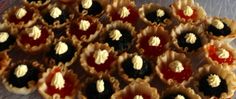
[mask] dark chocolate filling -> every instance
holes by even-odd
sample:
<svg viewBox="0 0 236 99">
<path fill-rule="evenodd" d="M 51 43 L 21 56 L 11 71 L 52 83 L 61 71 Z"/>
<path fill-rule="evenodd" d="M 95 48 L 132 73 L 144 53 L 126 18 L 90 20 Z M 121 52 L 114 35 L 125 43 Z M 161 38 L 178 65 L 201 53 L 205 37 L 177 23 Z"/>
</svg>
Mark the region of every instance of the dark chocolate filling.
<svg viewBox="0 0 236 99">
<path fill-rule="evenodd" d="M 188 48 L 188 50 L 186 51 L 190 52 L 194 50 L 196 50 L 200 48 L 201 46 L 202 48 L 202 42 L 200 37 L 195 33 L 194 33 L 196 37 L 197 39 L 195 43 L 193 44 L 187 43 L 185 37 L 188 33 L 192 33 L 194 32 L 183 32 L 185 33 L 181 33 L 177 38 L 178 42 L 178 45 L 183 48 Z"/>
<path fill-rule="evenodd" d="M 189 99 L 189 97 L 186 97 L 188 96 L 181 94 L 183 93 L 172 93 L 174 94 L 169 94 L 164 96 L 162 99 L 176 99 L 174 98 L 178 95 L 182 95 L 185 99 Z"/>
<path fill-rule="evenodd" d="M 231 32 L 230 26 L 229 28 L 227 25 L 228 24 L 222 23 L 224 24 L 224 28 L 222 29 L 217 29 L 215 26 L 211 25 L 208 27 L 208 31 L 212 33 L 213 35 L 218 36 L 226 36 L 230 34 Z"/>
<path fill-rule="evenodd" d="M 169 19 L 170 17 L 166 12 L 165 15 L 161 17 L 158 17 L 156 11 L 152 11 L 154 12 L 150 12 L 146 14 L 145 15 L 146 18 L 153 23 L 155 22 L 158 23 L 164 23 L 164 21 L 165 19 Z"/>
<path fill-rule="evenodd" d="M 46 0 L 27 0 L 29 3 L 34 2 L 38 3 L 36 2 L 41 1 L 43 5 L 44 2 L 46 2 Z"/>
<path fill-rule="evenodd" d="M 20 88 L 25 87 L 29 88 L 28 83 L 29 81 L 33 81 L 37 82 L 39 78 L 38 75 L 40 71 L 36 68 L 30 65 L 26 66 L 28 67 L 28 71 L 27 72 L 23 77 L 17 78 L 15 74 L 14 73 L 17 66 L 11 69 L 8 76 L 7 81 L 15 87 Z"/>
<path fill-rule="evenodd" d="M 91 15 L 93 15 L 94 16 L 99 14 L 102 13 L 103 9 L 101 4 L 98 2 L 93 0 L 92 6 L 88 9 L 84 9 L 82 6 L 82 4 L 79 5 L 79 10 L 80 14 L 83 10 L 87 10 L 89 12 L 86 14 Z"/>
<path fill-rule="evenodd" d="M 55 28 L 57 29 L 53 29 L 54 34 L 56 37 L 60 37 L 64 35 L 66 32 L 66 28 Z"/>
<path fill-rule="evenodd" d="M 209 85 L 207 79 L 209 78 L 207 77 L 211 75 L 209 74 L 208 74 L 204 76 L 199 80 L 199 86 L 198 86 L 200 91 L 204 93 L 205 96 L 215 96 L 219 98 L 222 93 L 224 92 L 228 92 L 228 89 L 226 81 L 220 77 L 221 81 L 220 85 L 218 87 L 214 87 L 214 88 Z"/>
<path fill-rule="evenodd" d="M 98 92 L 96 86 L 96 82 L 94 82 L 88 83 L 86 90 L 85 88 L 85 93 L 88 99 L 110 99 L 111 96 L 114 92 L 112 85 L 109 81 L 105 80 L 104 79 L 104 84 L 105 90 L 101 93 Z"/>
<path fill-rule="evenodd" d="M 147 61 L 149 60 L 143 59 L 143 65 L 141 69 L 142 70 L 135 70 L 133 67 L 132 58 L 129 58 L 125 60 L 122 64 L 122 68 L 123 68 L 125 73 L 131 78 L 136 78 L 134 79 L 139 78 L 145 79 L 144 78 L 145 76 L 149 76 L 152 72 L 152 70 L 151 66 L 152 66 L 150 62 Z"/>
<path fill-rule="evenodd" d="M 47 12 L 43 15 L 43 19 L 50 25 L 52 25 L 55 21 L 59 21 L 61 25 L 62 24 L 65 23 L 68 18 L 69 20 L 69 12 L 66 10 L 62 10 L 62 13 L 59 17 L 54 19 L 53 16 L 52 18 L 49 11 Z"/>
<path fill-rule="evenodd" d="M 49 56 L 49 57 L 53 58 L 57 64 L 60 62 L 66 63 L 67 62 L 68 62 L 73 58 L 76 51 L 75 47 L 70 43 L 66 42 L 64 42 L 68 45 L 68 49 L 66 53 L 60 55 L 56 54 L 55 47 L 55 45 L 53 45 L 49 53 L 48 52 Z"/>
<path fill-rule="evenodd" d="M 118 41 L 114 40 L 113 40 L 108 36 L 110 35 L 107 36 L 105 42 L 106 42 L 110 45 L 108 46 L 115 47 L 113 48 L 117 51 L 124 51 L 129 49 L 129 45 L 130 46 L 132 42 L 132 38 L 133 38 L 130 32 L 131 31 L 129 31 L 125 29 L 119 29 L 119 31 L 120 31 L 122 35 Z M 107 33 L 105 34 L 108 34 L 110 33 L 110 31 Z"/>
<path fill-rule="evenodd" d="M 2 51 L 10 48 L 10 46 L 14 44 L 16 40 L 15 37 L 14 37 L 9 34 L 9 38 L 7 39 L 8 40 L 2 43 L 0 43 L 0 51 Z"/>
</svg>

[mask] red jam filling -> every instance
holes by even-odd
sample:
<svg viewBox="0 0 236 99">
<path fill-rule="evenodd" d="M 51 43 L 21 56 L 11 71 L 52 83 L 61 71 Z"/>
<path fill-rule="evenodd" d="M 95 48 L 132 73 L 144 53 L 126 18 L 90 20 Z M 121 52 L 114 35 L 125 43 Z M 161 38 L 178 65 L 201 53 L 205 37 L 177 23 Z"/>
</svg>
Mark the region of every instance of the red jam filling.
<svg viewBox="0 0 236 99">
<path fill-rule="evenodd" d="M 109 70 L 111 68 L 111 64 L 113 63 L 115 59 L 114 60 L 113 54 L 110 53 L 108 59 L 104 62 L 106 63 L 102 64 L 99 65 L 95 63 L 95 60 L 93 56 L 94 53 L 91 53 L 89 57 L 88 56 L 87 61 L 88 65 L 94 67 L 97 72 Z"/>
<path fill-rule="evenodd" d="M 140 43 L 140 47 L 144 49 L 144 53 L 143 54 L 147 56 L 158 56 L 164 53 L 166 50 L 164 47 L 168 41 L 168 38 L 164 37 L 164 35 L 160 35 L 160 34 L 155 36 L 159 37 L 160 41 L 160 45 L 158 46 L 149 46 L 149 42 L 148 44 L 149 39 L 153 36 L 154 36 L 156 35 L 151 35 L 142 37 L 139 43 Z"/>
<path fill-rule="evenodd" d="M 56 93 L 60 95 L 62 99 L 63 98 L 66 96 L 71 96 L 72 94 L 72 92 L 74 88 L 74 81 L 72 81 L 71 76 L 67 74 L 64 75 L 65 85 L 64 85 L 65 87 L 60 90 L 55 88 L 54 86 L 51 86 L 51 81 L 54 76 L 56 73 L 61 71 L 61 70 L 58 66 L 58 68 L 53 69 L 46 79 L 46 82 L 47 88 L 45 92 L 50 95 L 52 96 L 53 95 Z"/>
<path fill-rule="evenodd" d="M 25 16 L 20 19 L 17 19 L 15 15 L 15 13 L 13 13 L 10 15 L 8 21 L 9 19 L 9 22 L 17 24 L 21 22 L 27 23 L 34 18 L 33 17 L 34 12 L 31 10 L 27 10 L 27 12 Z"/>
<path fill-rule="evenodd" d="M 193 14 L 191 16 L 187 16 L 184 14 L 184 10 L 178 10 L 177 13 L 180 17 L 185 19 L 186 20 L 193 19 L 193 20 L 197 18 L 197 12 L 194 8 L 193 10 Z"/>
<path fill-rule="evenodd" d="M 165 79 L 168 80 L 168 79 L 172 79 L 178 82 L 179 83 L 183 82 L 184 80 L 188 80 L 191 75 L 192 75 L 192 71 L 191 66 L 184 65 L 184 70 L 182 72 L 178 73 L 175 72 L 170 69 L 168 65 L 163 65 L 160 70 L 162 74 L 163 74 Z"/>
<path fill-rule="evenodd" d="M 217 48 L 213 45 L 209 46 L 208 49 L 209 56 L 212 60 L 216 61 L 220 64 L 225 63 L 232 64 L 234 60 L 233 55 L 229 52 L 230 53 L 229 58 L 223 59 L 224 58 L 219 58 L 216 52 L 217 52 Z"/>
<path fill-rule="evenodd" d="M 97 23 L 96 22 L 92 22 L 92 20 L 90 19 L 85 19 L 88 20 L 90 22 L 90 26 L 87 31 L 80 30 L 79 28 L 79 24 L 80 20 L 79 19 L 78 23 L 75 23 L 70 26 L 70 28 L 69 33 L 76 36 L 78 40 L 79 38 L 79 41 L 84 34 L 86 37 L 87 40 L 90 36 L 90 35 L 95 33 L 97 29 Z"/>
<path fill-rule="evenodd" d="M 40 46 L 38 45 L 46 43 L 46 41 L 49 35 L 48 32 L 47 28 L 43 27 L 39 28 L 41 29 L 41 35 L 38 39 L 34 40 L 32 37 L 28 37 L 30 36 L 26 33 L 21 35 L 21 37 L 20 42 L 25 45 L 28 44 L 30 44 L 32 46 Z"/>
<path fill-rule="evenodd" d="M 137 95 L 141 95 L 143 98 L 144 99 L 151 99 L 151 96 L 143 93 L 137 93 L 131 92 L 131 90 L 130 90 L 128 91 L 126 91 L 128 92 L 124 94 L 126 95 L 123 95 L 122 99 L 135 99 L 133 98 Z"/>
<path fill-rule="evenodd" d="M 135 8 L 131 6 L 127 6 L 127 8 L 130 12 L 130 15 L 128 17 L 122 18 L 121 18 L 119 13 L 118 12 L 120 11 L 112 11 L 111 16 L 113 21 L 116 20 L 122 20 L 126 22 L 128 22 L 134 24 L 136 23 L 139 17 L 138 11 L 136 10 L 135 9 Z"/>
</svg>

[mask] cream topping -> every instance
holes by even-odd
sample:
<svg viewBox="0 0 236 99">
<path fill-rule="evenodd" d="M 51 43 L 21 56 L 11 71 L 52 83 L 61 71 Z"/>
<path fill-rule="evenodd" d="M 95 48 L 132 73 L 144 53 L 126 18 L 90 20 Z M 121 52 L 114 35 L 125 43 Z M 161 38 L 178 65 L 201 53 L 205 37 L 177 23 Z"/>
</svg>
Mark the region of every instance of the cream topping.
<svg viewBox="0 0 236 99">
<path fill-rule="evenodd" d="M 53 77 L 51 82 L 51 86 L 53 86 L 57 89 L 61 90 L 63 87 L 64 89 L 65 81 L 61 72 L 57 72 Z"/>
<path fill-rule="evenodd" d="M 160 38 L 156 36 L 153 36 L 148 40 L 149 46 L 159 46 L 160 44 Z"/>
<path fill-rule="evenodd" d="M 190 6 L 186 6 L 183 11 L 184 15 L 187 16 L 192 16 L 193 14 L 193 10 Z"/>
<path fill-rule="evenodd" d="M 141 69 L 143 65 L 143 61 L 141 56 L 137 55 L 136 55 L 132 58 L 133 68 L 137 70 L 141 70 Z"/>
<path fill-rule="evenodd" d="M 129 16 L 130 14 L 130 12 L 128 8 L 127 7 L 123 7 L 119 10 L 118 14 L 119 13 L 121 18 L 125 18 Z"/>
<path fill-rule="evenodd" d="M 81 3 L 83 8 L 88 9 L 92 6 L 92 0 L 82 0 Z"/>
<path fill-rule="evenodd" d="M 174 61 L 169 64 L 170 69 L 174 72 L 180 73 L 181 72 L 184 70 L 183 64 L 179 61 L 177 60 Z"/>
<path fill-rule="evenodd" d="M 16 13 L 16 18 L 18 19 L 22 19 L 27 13 L 27 11 L 23 8 L 21 8 L 17 10 Z"/>
<path fill-rule="evenodd" d="M 135 95 L 134 99 L 145 99 L 140 95 Z"/>
<path fill-rule="evenodd" d="M 96 85 L 97 91 L 100 93 L 102 93 L 105 89 L 104 81 L 102 80 L 97 80 Z"/>
<path fill-rule="evenodd" d="M 0 43 L 6 42 L 9 37 L 9 34 L 6 32 L 0 32 Z"/>
<path fill-rule="evenodd" d="M 88 30 L 90 26 L 90 22 L 87 20 L 81 20 L 79 25 L 79 29 L 85 31 L 87 31 Z"/>
<path fill-rule="evenodd" d="M 217 54 L 219 58 L 224 59 L 225 59 L 229 58 L 230 54 L 229 53 L 226 49 L 222 48 L 221 48 L 217 50 L 216 54 Z"/>
<path fill-rule="evenodd" d="M 212 22 L 212 25 L 218 29 L 220 30 L 224 28 L 224 26 L 223 22 L 218 19 L 214 19 Z"/>
<path fill-rule="evenodd" d="M 165 14 L 164 10 L 160 9 L 159 8 L 156 12 L 157 17 L 163 17 Z"/>
<path fill-rule="evenodd" d="M 61 9 L 57 7 L 53 7 L 50 11 L 50 16 L 55 19 L 59 17 L 62 13 Z"/>
<path fill-rule="evenodd" d="M 102 64 L 106 63 L 105 62 L 108 58 L 109 54 L 107 50 L 102 50 L 100 49 L 96 51 L 95 52 L 93 56 L 95 59 L 95 63 L 99 65 Z"/>
<path fill-rule="evenodd" d="M 209 75 L 207 80 L 209 85 L 214 88 L 214 87 L 218 87 L 220 85 L 221 81 L 220 77 L 218 75 L 214 74 L 210 74 L 210 77 Z"/>
<path fill-rule="evenodd" d="M 186 98 L 182 95 L 179 95 L 179 94 L 174 98 L 177 99 L 184 99 Z"/>
<path fill-rule="evenodd" d="M 35 40 L 39 39 L 41 35 L 41 31 L 39 27 L 38 26 L 34 26 L 31 28 L 31 32 L 29 33 L 29 37 L 31 37 Z"/>
<path fill-rule="evenodd" d="M 117 41 L 121 38 L 119 37 L 123 37 L 122 36 L 121 32 L 117 29 L 114 30 L 109 33 L 110 38 L 113 40 Z"/>
<path fill-rule="evenodd" d="M 21 64 L 22 65 L 18 65 L 14 72 L 14 73 L 18 79 L 19 78 L 25 76 L 28 70 L 28 69 L 27 65 Z"/>
<path fill-rule="evenodd" d="M 189 34 L 185 35 L 186 42 L 192 44 L 194 44 L 196 42 L 197 38 L 195 34 L 193 33 L 187 33 Z"/>
<path fill-rule="evenodd" d="M 60 55 L 66 53 L 68 49 L 68 45 L 64 42 L 60 41 L 60 43 L 59 41 L 55 47 L 56 54 Z"/>
</svg>

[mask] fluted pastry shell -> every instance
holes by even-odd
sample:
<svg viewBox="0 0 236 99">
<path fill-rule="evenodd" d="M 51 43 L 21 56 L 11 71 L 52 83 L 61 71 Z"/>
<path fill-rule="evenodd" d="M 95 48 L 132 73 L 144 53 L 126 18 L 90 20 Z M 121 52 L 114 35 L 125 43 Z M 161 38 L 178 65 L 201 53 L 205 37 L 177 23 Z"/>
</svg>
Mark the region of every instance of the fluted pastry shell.
<svg viewBox="0 0 236 99">
<path fill-rule="evenodd" d="M 38 54 L 42 52 L 47 52 L 49 49 L 49 47 L 53 41 L 54 37 L 54 35 L 53 31 L 49 28 L 42 25 L 34 24 L 37 26 L 38 26 L 42 27 L 46 29 L 48 33 L 48 37 L 46 38 L 46 42 L 44 43 L 39 44 L 41 45 L 35 46 L 31 46 L 29 43 L 25 44 L 21 43 L 21 35 L 24 34 L 22 35 L 30 33 L 30 29 L 33 27 L 25 28 L 22 32 L 21 30 L 21 34 L 17 35 L 16 44 L 17 42 L 17 44 L 22 50 L 31 54 Z"/>
<path fill-rule="evenodd" d="M 210 38 L 216 40 L 221 40 L 230 39 L 234 39 L 236 36 L 236 22 L 234 20 L 227 18 L 212 17 L 208 17 L 206 20 L 206 22 L 205 26 L 207 34 L 209 37 Z M 214 19 L 218 19 L 225 23 L 231 30 L 231 33 L 229 35 L 225 36 L 216 36 L 212 34 L 212 33 L 207 31 L 209 25 L 211 25 Z"/>
<path fill-rule="evenodd" d="M 8 56 L 7 52 L 1 52 L 0 55 L 0 75 L 1 75 L 5 72 L 6 68 L 8 68 L 10 63 L 12 59 Z"/>
<path fill-rule="evenodd" d="M 182 85 L 172 85 L 172 86 L 168 88 L 165 90 L 164 91 L 161 96 L 163 96 L 161 97 L 167 96 L 171 94 L 174 94 L 179 93 L 184 95 L 190 99 L 203 99 L 196 93 L 195 92 L 192 88 L 186 87 Z"/>
<path fill-rule="evenodd" d="M 40 8 L 45 7 L 52 1 L 50 0 L 45 0 L 45 2 L 43 3 L 41 2 L 43 1 L 39 0 L 36 2 L 34 1 L 30 2 L 32 3 L 28 2 L 28 0 L 23 0 L 24 5 L 31 7 Z"/>
<path fill-rule="evenodd" d="M 38 91 L 40 94 L 44 99 L 60 99 L 63 97 L 60 97 L 60 94 L 56 93 L 53 94 L 53 96 L 50 95 L 45 92 L 46 91 L 48 86 L 47 87 L 46 81 L 49 74 L 54 70 L 59 68 L 60 70 L 61 68 L 61 72 L 64 77 L 65 75 L 69 77 L 69 80 L 70 78 L 73 82 L 74 80 L 74 85 L 72 85 L 74 89 L 72 90 L 70 91 L 72 91 L 70 96 L 68 96 L 68 95 L 63 98 L 63 99 L 74 99 L 76 96 L 77 92 L 80 87 L 79 85 L 79 81 L 76 74 L 71 70 L 69 70 L 66 68 L 64 68 L 64 65 L 60 65 L 58 66 L 53 66 L 52 68 L 48 68 L 42 75 L 42 78 L 39 80 L 38 85 Z"/>
<path fill-rule="evenodd" d="M 103 26 L 99 20 L 99 19 L 94 17 L 88 16 L 80 16 L 79 18 L 74 20 L 74 24 L 80 25 L 79 24 L 80 20 L 86 20 L 93 21 L 89 23 L 92 24 L 90 25 L 95 24 L 97 25 L 95 33 L 91 34 L 87 37 L 86 35 L 83 35 L 79 38 L 78 38 L 73 34 L 70 33 L 70 27 L 72 23 L 73 25 L 73 21 L 70 25 L 67 25 L 67 27 L 66 34 L 73 39 L 87 43 L 91 42 L 96 39 L 99 34 L 102 30 Z M 77 33 L 79 33 L 78 31 Z"/>
<path fill-rule="evenodd" d="M 80 57 L 80 61 L 79 59 L 81 65 L 84 69 L 84 70 L 90 74 L 94 75 L 98 75 L 100 73 L 106 73 L 110 74 L 110 73 L 114 72 L 115 68 L 116 68 L 115 65 L 115 61 L 117 57 L 117 52 L 114 51 L 114 48 L 108 47 L 110 46 L 106 43 L 107 44 L 103 44 L 96 42 L 97 43 L 92 44 L 94 43 L 90 43 L 86 48 L 84 48 L 79 56 Z M 110 63 L 110 69 L 108 70 L 98 72 L 95 68 L 95 67 L 89 65 L 88 62 L 88 61 L 92 61 L 90 60 L 86 59 L 92 55 L 93 56 L 92 52 L 93 54 L 96 50 L 100 50 L 98 49 L 105 50 L 109 53 L 110 56 L 111 54 L 114 59 L 114 63 L 113 61 L 111 65 Z M 102 65 L 104 64 L 99 64 Z"/>
<path fill-rule="evenodd" d="M 180 83 L 179 84 L 176 80 L 172 79 L 166 79 L 165 80 L 164 75 L 161 71 L 162 66 L 169 66 L 169 64 L 173 61 L 177 60 L 181 62 L 183 65 L 184 66 L 190 66 L 191 70 L 192 68 L 193 70 L 191 60 L 183 53 L 178 53 L 174 51 L 170 50 L 167 50 L 166 52 L 158 57 L 156 62 L 157 64 L 155 68 L 157 74 L 163 82 L 169 85 L 177 84 L 186 85 L 188 84 L 191 77 L 189 77 L 189 78 L 185 80 Z M 193 71 L 192 74 L 193 76 Z"/>
<path fill-rule="evenodd" d="M 208 38 L 207 38 L 203 29 L 203 26 L 202 25 L 198 26 L 194 25 L 195 24 L 188 23 L 182 24 L 182 23 L 172 29 L 171 32 L 172 41 L 173 45 L 177 48 L 178 51 L 192 54 L 196 54 L 198 52 L 202 51 L 203 45 L 209 42 Z M 194 32 L 201 40 L 202 47 L 201 47 L 196 50 L 190 52 L 186 51 L 188 50 L 187 46 L 186 48 L 181 47 L 178 45 L 178 41 L 177 37 L 183 32 L 188 32 L 186 31 Z"/>
<path fill-rule="evenodd" d="M 136 78 L 136 79 L 134 78 L 130 78 L 125 72 L 122 66 L 123 62 L 129 58 L 133 57 L 133 56 L 137 54 L 133 53 L 135 54 L 130 54 L 126 52 L 125 52 L 120 55 L 119 56 L 117 60 L 116 61 L 116 65 L 118 66 L 117 69 L 120 77 L 127 83 L 129 83 L 137 79 L 141 79 L 142 78 Z M 153 71 L 152 70 L 150 75 L 145 75 L 143 79 L 142 80 L 146 81 L 147 82 L 151 81 L 154 77 L 154 71 L 155 73 L 154 69 L 154 65 L 151 61 L 150 64 L 152 65 L 151 67 Z M 141 56 L 142 58 L 146 59 L 145 57 Z M 146 60 L 149 61 L 151 60 Z"/>
<path fill-rule="evenodd" d="M 170 38 L 170 33 L 166 30 L 165 30 L 163 26 L 160 26 L 154 25 L 152 26 L 147 26 L 145 29 L 141 30 L 141 32 L 137 34 L 136 39 L 137 37 L 136 41 L 136 45 L 135 45 L 139 53 L 140 52 L 142 54 L 143 54 L 145 49 L 141 48 L 141 47 L 140 43 L 143 37 L 148 36 L 158 36 L 160 35 L 164 37 L 167 41 L 167 42 L 164 46 L 163 48 L 167 50 L 170 46 L 170 42 L 168 41 L 172 40 Z M 157 56 L 145 56 L 156 61 Z"/>
<path fill-rule="evenodd" d="M 173 2 L 170 6 L 172 10 L 172 12 L 174 16 L 175 17 L 181 22 L 187 23 L 188 22 L 199 23 L 206 19 L 207 14 L 202 6 L 198 5 L 200 4 L 194 0 L 175 0 L 174 3 Z M 189 6 L 194 10 L 193 14 L 194 13 L 196 14 L 196 18 L 193 19 L 191 18 L 187 20 L 178 15 L 178 11 L 183 9 L 185 9 L 183 8 L 187 6 Z"/>
<path fill-rule="evenodd" d="M 231 45 L 227 43 L 221 42 L 216 40 L 212 40 L 207 44 L 205 44 L 203 48 L 204 48 L 204 53 L 205 53 L 204 55 L 206 60 L 210 63 L 218 66 L 222 66 L 223 68 L 234 69 L 236 68 L 236 60 L 235 62 L 236 56 L 236 52 L 232 46 L 231 48 Z M 228 52 L 229 50 L 230 55 L 234 56 L 233 57 L 233 60 L 235 60 L 231 63 L 233 64 L 223 63 L 221 64 L 217 61 L 212 59 L 209 55 L 209 48 L 210 46 L 214 46 L 217 48 L 215 49 L 222 48 L 223 48 L 227 50 Z"/>
<path fill-rule="evenodd" d="M 198 69 L 197 73 L 194 76 L 194 78 L 191 83 L 192 83 L 195 90 L 203 99 L 213 99 L 218 97 L 214 97 L 204 96 L 203 92 L 199 91 L 198 87 L 199 85 L 199 81 L 201 78 L 201 77 L 210 73 L 216 74 L 226 81 L 226 83 L 228 91 L 223 93 L 222 92 L 219 98 L 220 99 L 229 99 L 233 97 L 235 91 L 236 85 L 236 78 L 235 74 L 231 71 L 230 71 L 227 69 L 216 65 L 210 64 L 206 64 L 204 65 Z"/>
<path fill-rule="evenodd" d="M 32 66 L 37 68 L 38 70 L 39 68 L 39 73 L 38 75 L 40 79 L 41 75 L 41 74 L 44 70 L 44 66 L 37 61 L 21 60 L 23 61 L 19 61 L 15 63 L 11 62 L 9 66 L 5 71 L 3 74 L 2 78 L 2 82 L 4 86 L 8 91 L 16 94 L 27 95 L 35 91 L 37 88 L 38 81 L 34 82 L 36 81 L 29 81 L 28 83 L 28 87 L 24 86 L 26 87 L 19 88 L 14 86 L 7 81 L 10 70 L 12 69 L 19 64 L 25 63 L 27 64 L 31 64 Z"/>
<path fill-rule="evenodd" d="M 40 16 L 39 11 L 36 9 L 32 7 L 23 6 L 15 7 L 17 6 L 13 7 L 10 9 L 6 10 L 2 16 L 3 22 L 10 26 L 20 29 L 22 28 L 29 27 L 36 23 Z M 20 9 L 18 8 L 23 8 L 27 10 L 25 11 L 29 11 L 29 10 L 33 12 L 32 18 L 26 23 L 22 21 L 17 24 L 13 22 L 9 22 L 9 16 L 10 18 L 13 14 L 15 17 L 16 10 Z"/>
<path fill-rule="evenodd" d="M 132 82 L 123 89 L 115 93 L 111 96 L 111 99 L 124 99 L 122 98 L 128 94 L 129 95 L 130 95 L 129 93 L 133 94 L 142 95 L 142 94 L 147 95 L 151 98 L 149 99 L 159 99 L 160 97 L 157 89 L 153 87 L 149 86 L 151 85 L 145 81 L 141 80 L 142 79 L 138 79 Z"/>
<path fill-rule="evenodd" d="M 149 25 L 160 25 L 165 27 L 166 26 L 170 26 L 173 22 L 174 18 L 173 17 L 172 11 L 170 9 L 160 5 L 156 3 L 147 3 L 149 4 L 144 4 L 140 7 L 142 8 L 139 8 L 139 15 L 143 22 L 147 23 Z M 171 19 L 165 19 L 163 23 L 161 22 L 162 23 L 153 22 L 149 21 L 146 17 L 146 14 L 157 10 L 157 9 L 161 9 L 164 10 L 165 14 L 168 14 L 170 18 Z"/>
</svg>

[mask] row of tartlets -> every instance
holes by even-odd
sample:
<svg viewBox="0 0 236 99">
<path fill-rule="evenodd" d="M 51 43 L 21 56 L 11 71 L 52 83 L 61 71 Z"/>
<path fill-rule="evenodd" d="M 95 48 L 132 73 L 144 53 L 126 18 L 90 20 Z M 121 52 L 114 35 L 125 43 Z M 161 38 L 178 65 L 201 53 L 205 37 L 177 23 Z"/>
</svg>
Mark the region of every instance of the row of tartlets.
<svg viewBox="0 0 236 99">
<path fill-rule="evenodd" d="M 13 7 L 4 13 L 3 18 L 3 22 L 0 26 L 0 72 L 3 84 L 8 91 L 19 94 L 28 94 L 37 89 L 42 96 L 47 99 L 57 99 L 62 98 L 69 99 L 73 99 L 74 97 L 92 99 L 157 99 L 161 98 L 166 99 L 181 99 L 230 98 L 233 96 L 236 86 L 236 75 L 231 71 L 236 67 L 235 59 L 236 55 L 236 51 L 229 45 L 229 41 L 235 38 L 236 34 L 235 27 L 235 22 L 231 19 L 215 17 L 208 17 L 203 9 L 198 3 L 191 0 L 176 0 L 170 6 L 171 10 L 154 3 L 144 4 L 141 8 L 137 9 L 134 1 L 126 0 L 114 0 L 110 3 L 106 0 L 61 0 L 55 3 L 50 3 L 50 0 L 23 0 L 24 6 Z M 12 61 L 13 57 L 7 54 L 17 47 L 20 47 L 20 49 L 28 54 L 35 56 L 42 54 L 44 57 L 40 60 L 23 60 Z M 149 82 L 154 80 L 155 74 L 169 87 L 159 95 L 160 90 L 151 86 Z M 75 73 L 70 68 L 78 61 L 81 67 L 90 75 L 83 81 L 79 81 L 79 77 L 86 74 Z M 194 70 L 194 61 L 189 58 L 202 58 L 207 64 L 199 66 L 198 71 Z M 120 83 L 115 75 L 118 74 L 127 85 L 124 89 L 120 89 Z M 100 21 L 102 14 L 108 17 L 106 23 Z M 147 27 L 141 29 L 142 25 Z"/>
</svg>

